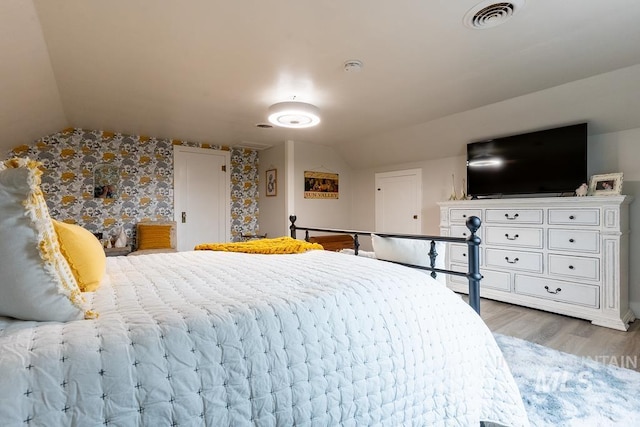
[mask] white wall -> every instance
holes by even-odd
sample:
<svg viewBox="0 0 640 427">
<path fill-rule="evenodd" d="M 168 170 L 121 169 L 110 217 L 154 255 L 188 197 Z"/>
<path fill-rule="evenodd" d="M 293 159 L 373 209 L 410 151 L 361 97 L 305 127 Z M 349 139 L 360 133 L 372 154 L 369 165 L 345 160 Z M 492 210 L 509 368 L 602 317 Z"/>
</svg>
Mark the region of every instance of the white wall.
<svg viewBox="0 0 640 427">
<path fill-rule="evenodd" d="M 288 235 L 288 229 L 285 227 L 286 223 L 285 194 L 286 196 L 286 171 L 285 164 L 284 145 L 279 145 L 259 152 L 259 197 L 258 201 L 259 217 L 259 234 L 267 233 L 267 237 L 278 237 Z M 266 197 L 266 171 L 271 169 L 276 169 L 277 173 L 277 195 Z"/>
<path fill-rule="evenodd" d="M 640 128 L 635 129 L 593 136 L 589 142 L 589 174 L 597 174 L 619 172 L 623 172 L 623 194 L 631 195 L 635 198 L 630 207 L 630 293 L 631 307 L 636 316 L 640 316 Z"/>
<path fill-rule="evenodd" d="M 408 163 L 377 168 L 353 171 L 353 200 L 351 224 L 353 228 L 361 230 L 375 230 L 375 173 L 419 168 L 422 170 L 422 186 L 423 190 L 421 216 L 423 234 L 439 235 L 439 209 L 436 203 L 448 199 L 452 192 L 454 181 L 452 174 L 455 178 L 455 191 L 460 194 L 462 187 L 462 180 L 465 176 L 465 158 L 460 156 L 434 160 Z M 371 250 L 369 239 L 361 239 L 362 250 Z"/>
<path fill-rule="evenodd" d="M 293 213 L 298 217 L 298 225 L 307 226 L 339 228 L 351 228 L 351 198 L 353 186 L 351 182 L 351 170 L 334 148 L 325 146 L 300 142 L 294 142 L 294 163 L 293 172 L 294 196 Z M 339 174 L 339 199 L 304 199 L 304 171 L 313 171 L 335 173 Z"/>
<path fill-rule="evenodd" d="M 8 149 L 24 144 L 30 144 L 38 138 L 61 130 L 67 126 L 66 120 L 40 24 L 32 0 L 2 0 L 0 4 L 0 50 L 2 57 L 0 64 L 0 123 L 1 145 Z"/>
<path fill-rule="evenodd" d="M 259 209 L 259 233 L 267 233 L 270 238 L 289 234 L 288 225 L 288 215 L 297 215 L 297 225 L 304 226 L 330 228 L 350 228 L 352 183 L 350 168 L 333 148 L 319 145 L 293 141 L 287 141 L 282 145 L 259 152 L 260 195 L 258 203 Z M 339 174 L 339 199 L 304 199 L 304 171 L 314 171 L 335 173 Z M 278 194 L 274 197 L 265 197 L 265 170 L 276 168 L 278 172 Z"/>
</svg>

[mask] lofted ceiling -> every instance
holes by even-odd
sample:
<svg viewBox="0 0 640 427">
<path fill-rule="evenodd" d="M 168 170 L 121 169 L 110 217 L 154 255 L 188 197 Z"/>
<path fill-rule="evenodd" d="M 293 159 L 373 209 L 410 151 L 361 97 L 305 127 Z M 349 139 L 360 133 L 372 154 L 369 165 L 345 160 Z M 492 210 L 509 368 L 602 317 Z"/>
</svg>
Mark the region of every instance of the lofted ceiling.
<svg viewBox="0 0 640 427">
<path fill-rule="evenodd" d="M 588 120 L 591 134 L 640 127 L 640 2 L 636 0 L 527 0 L 515 17 L 494 28 L 475 30 L 464 27 L 463 16 L 478 0 L 357 0 L 335 1 L 299 0 L 165 0 L 59 0 L 33 0 L 35 15 L 40 29 L 66 126 L 101 129 L 231 145 L 276 144 L 288 139 L 334 146 L 355 169 L 462 154 L 467 141 Z M 314 129 L 260 129 L 255 125 L 266 122 L 268 105 L 292 99 L 312 103 L 321 110 L 322 123 Z M 344 61 L 358 59 L 365 65 L 360 72 L 344 72 Z"/>
</svg>

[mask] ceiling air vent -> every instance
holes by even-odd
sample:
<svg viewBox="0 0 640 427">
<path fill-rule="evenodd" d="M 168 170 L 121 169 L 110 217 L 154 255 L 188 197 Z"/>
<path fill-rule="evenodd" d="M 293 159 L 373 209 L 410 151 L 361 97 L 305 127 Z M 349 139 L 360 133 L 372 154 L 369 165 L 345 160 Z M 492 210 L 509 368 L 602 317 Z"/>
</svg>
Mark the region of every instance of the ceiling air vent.
<svg viewBox="0 0 640 427">
<path fill-rule="evenodd" d="M 464 18 L 464 24 L 468 27 L 474 29 L 485 29 L 494 27 L 507 21 L 518 12 L 524 6 L 525 0 L 512 0 L 508 2 L 496 2 L 492 0 L 481 2 L 468 11 Z"/>
<path fill-rule="evenodd" d="M 272 145 L 270 144 L 258 142 L 246 141 L 242 141 L 238 143 L 233 145 L 234 148 L 240 148 L 254 150 L 258 151 L 266 149 L 272 147 Z"/>
</svg>

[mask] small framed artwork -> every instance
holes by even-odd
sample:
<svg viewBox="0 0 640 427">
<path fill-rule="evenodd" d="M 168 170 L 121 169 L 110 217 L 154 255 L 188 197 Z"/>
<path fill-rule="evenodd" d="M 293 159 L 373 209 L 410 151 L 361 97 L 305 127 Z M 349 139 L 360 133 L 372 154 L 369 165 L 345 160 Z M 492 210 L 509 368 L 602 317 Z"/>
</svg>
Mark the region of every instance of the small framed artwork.
<svg viewBox="0 0 640 427">
<path fill-rule="evenodd" d="M 94 198 L 111 199 L 117 198 L 117 193 L 119 189 L 120 173 L 120 169 L 118 166 L 107 164 L 100 164 L 95 166 L 94 171 Z"/>
<path fill-rule="evenodd" d="M 589 195 L 594 195 L 598 196 L 603 195 L 617 195 L 621 194 L 623 178 L 623 173 L 610 173 L 612 174 L 593 175 L 590 180 L 589 189 Z"/>
<path fill-rule="evenodd" d="M 277 196 L 277 169 L 271 169 L 266 171 L 266 196 Z"/>
</svg>

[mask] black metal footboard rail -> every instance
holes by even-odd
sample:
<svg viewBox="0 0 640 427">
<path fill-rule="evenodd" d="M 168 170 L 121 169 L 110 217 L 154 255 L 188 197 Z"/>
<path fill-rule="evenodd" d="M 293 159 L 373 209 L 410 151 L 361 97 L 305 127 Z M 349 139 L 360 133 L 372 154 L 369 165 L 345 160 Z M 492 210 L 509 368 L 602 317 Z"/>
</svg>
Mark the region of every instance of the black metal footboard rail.
<svg viewBox="0 0 640 427">
<path fill-rule="evenodd" d="M 297 238 L 297 230 L 305 231 L 305 240 L 309 241 L 309 232 L 317 232 L 343 234 L 351 235 L 354 241 L 354 247 L 355 255 L 358 255 L 360 245 L 358 236 L 370 236 L 374 234 L 381 237 L 421 240 L 427 240 L 431 242 L 429 251 L 430 267 L 420 266 L 392 261 L 398 264 L 420 269 L 431 271 L 431 276 L 435 278 L 437 273 L 447 274 L 466 277 L 469 284 L 469 303 L 476 312 L 480 315 L 480 296 L 479 289 L 482 276 L 479 270 L 480 265 L 479 258 L 479 248 L 481 241 L 477 234 L 482 221 L 477 217 L 473 216 L 467 219 L 466 224 L 471 234 L 465 238 L 442 236 L 379 233 L 363 231 L 307 227 L 297 226 L 295 223 L 298 218 L 294 215 L 289 216 L 291 238 Z M 460 243 L 467 244 L 468 248 L 468 273 L 436 268 L 435 263 L 438 255 L 436 251 L 436 242 Z"/>
</svg>

